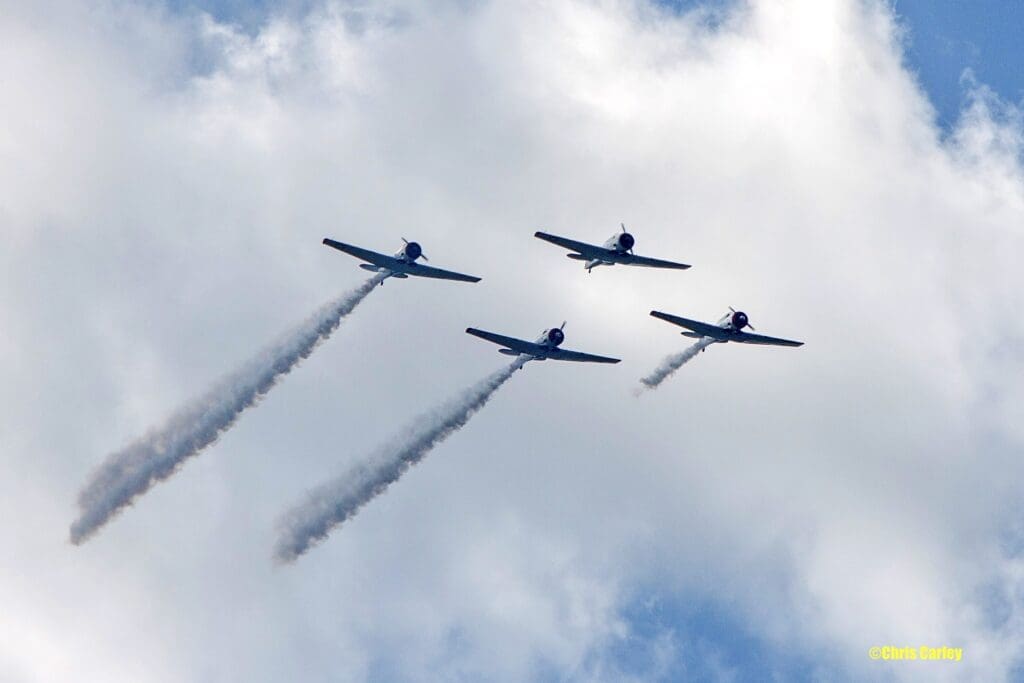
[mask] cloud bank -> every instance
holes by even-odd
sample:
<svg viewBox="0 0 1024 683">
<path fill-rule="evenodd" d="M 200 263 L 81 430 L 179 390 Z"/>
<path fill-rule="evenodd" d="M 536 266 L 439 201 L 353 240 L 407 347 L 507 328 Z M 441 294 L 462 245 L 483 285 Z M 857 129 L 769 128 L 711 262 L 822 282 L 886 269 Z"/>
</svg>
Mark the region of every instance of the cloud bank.
<svg viewBox="0 0 1024 683">
<path fill-rule="evenodd" d="M 966 80 L 961 120 L 944 132 L 903 59 L 903 32 L 886 3 L 829 0 L 758 1 L 684 12 L 631 2 L 295 4 L 239 26 L 194 12 L 124 2 L 7 4 L 0 30 L 2 288 L 0 292 L 0 435 L 7 469 L 0 485 L 0 540 L 11 558 L 0 565 L 0 667 L 28 680 L 348 679 L 633 680 L 768 677 L 844 680 L 1014 680 L 1020 667 L 1021 600 L 1022 358 L 1022 142 L 1019 107 Z M 356 286 L 361 272 L 320 247 L 325 234 L 380 250 L 406 236 L 486 277 L 473 291 L 411 280 L 384 288 L 347 331 L 345 354 L 314 353 L 212 457 L 196 459 L 94 543 L 67 545 L 68 504 L 100 455 L 131 441 L 331 293 Z M 466 324 L 528 330 L 568 318 L 581 336 L 622 350 L 623 363 L 604 370 L 547 363 L 502 389 L 503 410 L 483 411 L 410 486 L 394 487 L 328 543 L 283 573 L 265 560 L 281 504 L 301 494 L 438 398 L 438 387 L 471 384 L 495 358 L 462 339 Z M 741 306 L 765 326 L 808 342 L 792 353 L 724 345 L 639 402 L 628 396 L 638 376 L 673 350 L 680 337 L 646 315 L 654 307 L 706 320 L 728 305 Z M 612 268 L 589 276 L 529 236 L 538 228 L 599 241 L 626 221 L 641 253 L 666 254 L 695 265 L 683 274 Z M 874 663 L 867 649 L 878 644 L 963 646 L 963 663 Z"/>
</svg>

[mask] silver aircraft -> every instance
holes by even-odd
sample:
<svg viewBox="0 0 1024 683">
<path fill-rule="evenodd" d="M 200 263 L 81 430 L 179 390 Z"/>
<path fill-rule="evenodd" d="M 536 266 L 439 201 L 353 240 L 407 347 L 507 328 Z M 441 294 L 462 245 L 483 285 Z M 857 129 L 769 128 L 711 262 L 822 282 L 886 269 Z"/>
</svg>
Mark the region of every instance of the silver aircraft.
<svg viewBox="0 0 1024 683">
<path fill-rule="evenodd" d="M 423 252 L 421 245 L 402 238 L 404 245 L 394 256 L 390 256 L 339 242 L 326 237 L 322 243 L 369 263 L 359 264 L 362 269 L 385 274 L 384 280 L 390 277 L 404 279 L 411 275 L 421 277 L 469 282 L 478 282 L 481 278 L 420 264 L 417 259 L 429 260 Z"/>
<path fill-rule="evenodd" d="M 538 338 L 535 342 L 531 342 L 473 328 L 466 328 L 467 333 L 504 347 L 499 349 L 499 353 L 512 356 L 519 356 L 523 359 L 523 363 L 533 360 L 542 361 L 546 359 L 583 362 L 610 363 L 620 363 L 619 359 L 590 354 L 559 348 L 565 337 L 564 331 L 565 321 L 560 327 L 547 329 Z"/>
<path fill-rule="evenodd" d="M 796 347 L 802 346 L 803 342 L 771 337 L 742 331 L 744 328 L 755 329 L 750 323 L 747 314 L 729 307 L 729 312 L 715 324 L 701 322 L 658 311 L 651 311 L 650 315 L 684 328 L 683 336 L 696 339 L 710 338 L 715 343 L 735 342 L 751 344 Z"/>
<path fill-rule="evenodd" d="M 691 267 L 690 265 L 635 255 L 632 250 L 635 243 L 635 237 L 626 231 L 624 224 L 620 224 L 623 230 L 609 239 L 601 246 L 593 245 L 539 231 L 533 236 L 569 250 L 568 258 L 585 262 L 584 266 L 589 273 L 594 267 L 602 265 L 626 265 L 683 270 Z"/>
</svg>

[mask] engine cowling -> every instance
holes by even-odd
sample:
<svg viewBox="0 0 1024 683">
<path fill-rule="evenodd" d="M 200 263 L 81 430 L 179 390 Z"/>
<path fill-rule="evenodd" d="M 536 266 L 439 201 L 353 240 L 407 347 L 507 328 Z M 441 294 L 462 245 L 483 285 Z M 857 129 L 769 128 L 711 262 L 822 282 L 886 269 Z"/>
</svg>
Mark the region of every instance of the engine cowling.
<svg viewBox="0 0 1024 683">
<path fill-rule="evenodd" d="M 422 255 L 422 247 L 416 242 L 407 242 L 403 250 L 406 257 L 409 261 L 414 261 Z"/>
<path fill-rule="evenodd" d="M 630 233 L 622 232 L 617 236 L 617 246 L 620 251 L 629 251 L 635 245 L 635 238 Z"/>
<path fill-rule="evenodd" d="M 748 325 L 748 317 L 743 311 L 735 311 L 732 316 L 731 321 L 733 329 L 737 330 L 741 330 Z"/>
<path fill-rule="evenodd" d="M 548 331 L 547 336 L 548 342 L 553 346 L 558 346 L 563 342 L 565 337 L 564 333 L 561 329 L 557 328 L 553 328 Z"/>
</svg>

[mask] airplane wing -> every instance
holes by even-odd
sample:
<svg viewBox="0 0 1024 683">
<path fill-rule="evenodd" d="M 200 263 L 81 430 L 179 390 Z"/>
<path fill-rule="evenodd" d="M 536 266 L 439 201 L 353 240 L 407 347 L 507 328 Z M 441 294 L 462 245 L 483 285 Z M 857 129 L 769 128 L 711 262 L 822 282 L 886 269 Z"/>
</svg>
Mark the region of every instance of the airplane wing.
<svg viewBox="0 0 1024 683">
<path fill-rule="evenodd" d="M 547 347 L 534 343 L 474 328 L 467 328 L 466 332 L 472 335 L 521 353 L 536 355 L 544 352 Z"/>
<path fill-rule="evenodd" d="M 769 345 L 793 347 L 803 346 L 803 342 L 771 337 L 757 334 L 747 333 L 741 331 L 730 336 L 729 340 L 735 342 L 764 345 Z"/>
<path fill-rule="evenodd" d="M 543 240 L 591 258 L 601 258 L 607 255 L 609 250 L 602 247 L 581 242 L 550 234 L 539 231 L 534 236 Z"/>
<path fill-rule="evenodd" d="M 619 363 L 621 359 L 612 358 L 557 348 L 547 351 L 547 358 L 554 360 L 574 361 L 581 362 L 612 363 Z"/>
<path fill-rule="evenodd" d="M 381 267 L 395 270 L 399 270 L 400 261 L 394 257 L 364 249 L 336 241 L 329 238 L 324 238 L 323 244 L 339 250 L 360 259 Z"/>
<path fill-rule="evenodd" d="M 402 263 L 402 270 L 410 275 L 431 278 L 453 280 L 468 282 L 478 282 L 482 278 L 473 276 L 424 265 L 417 263 Z"/>
<path fill-rule="evenodd" d="M 651 311 L 650 315 L 679 326 L 696 333 L 705 336 L 723 340 L 727 339 L 731 340 L 736 338 L 722 327 L 669 314 L 658 311 Z"/>
<path fill-rule="evenodd" d="M 628 265 L 631 265 L 656 268 L 675 269 L 685 270 L 691 267 L 690 265 L 647 257 L 639 256 L 632 256 L 629 260 L 624 262 Z"/>
</svg>

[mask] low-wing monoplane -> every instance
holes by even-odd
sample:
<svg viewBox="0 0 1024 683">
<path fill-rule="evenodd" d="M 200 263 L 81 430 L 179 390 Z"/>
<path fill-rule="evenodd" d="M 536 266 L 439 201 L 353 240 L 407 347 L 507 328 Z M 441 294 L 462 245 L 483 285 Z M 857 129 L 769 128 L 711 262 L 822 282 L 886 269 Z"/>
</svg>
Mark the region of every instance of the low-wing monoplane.
<svg viewBox="0 0 1024 683">
<path fill-rule="evenodd" d="M 626 231 L 624 224 L 621 223 L 622 231 L 612 236 L 601 246 L 593 245 L 562 237 L 539 231 L 533 236 L 569 250 L 568 258 L 585 262 L 584 267 L 590 273 L 595 266 L 627 265 L 683 270 L 691 267 L 691 265 L 635 255 L 632 250 L 635 243 L 635 237 Z"/>
<path fill-rule="evenodd" d="M 715 324 L 701 322 L 658 311 L 651 311 L 650 315 L 684 328 L 683 336 L 696 339 L 711 338 L 716 343 L 735 342 L 752 344 L 797 347 L 802 346 L 803 342 L 771 337 L 742 331 L 744 328 L 755 329 L 750 323 L 747 314 L 730 307 L 729 312 Z"/>
<path fill-rule="evenodd" d="M 404 279 L 411 275 L 421 277 L 469 282 L 478 282 L 481 278 L 429 266 L 417 263 L 417 259 L 429 260 L 424 253 L 419 243 L 408 241 L 402 238 L 404 245 L 395 255 L 390 256 L 340 242 L 326 237 L 322 243 L 367 262 L 366 264 L 360 264 L 360 268 L 371 271 L 385 274 L 383 279 L 390 277 Z"/>
<path fill-rule="evenodd" d="M 533 360 L 543 361 L 548 359 L 555 360 L 604 363 L 619 363 L 620 359 L 612 358 L 559 348 L 565 337 L 564 331 L 565 321 L 561 326 L 548 329 L 543 332 L 535 342 L 523 340 L 473 328 L 467 328 L 466 332 L 472 335 L 502 346 L 498 352 L 507 355 L 525 357 L 524 363 Z"/>
</svg>

